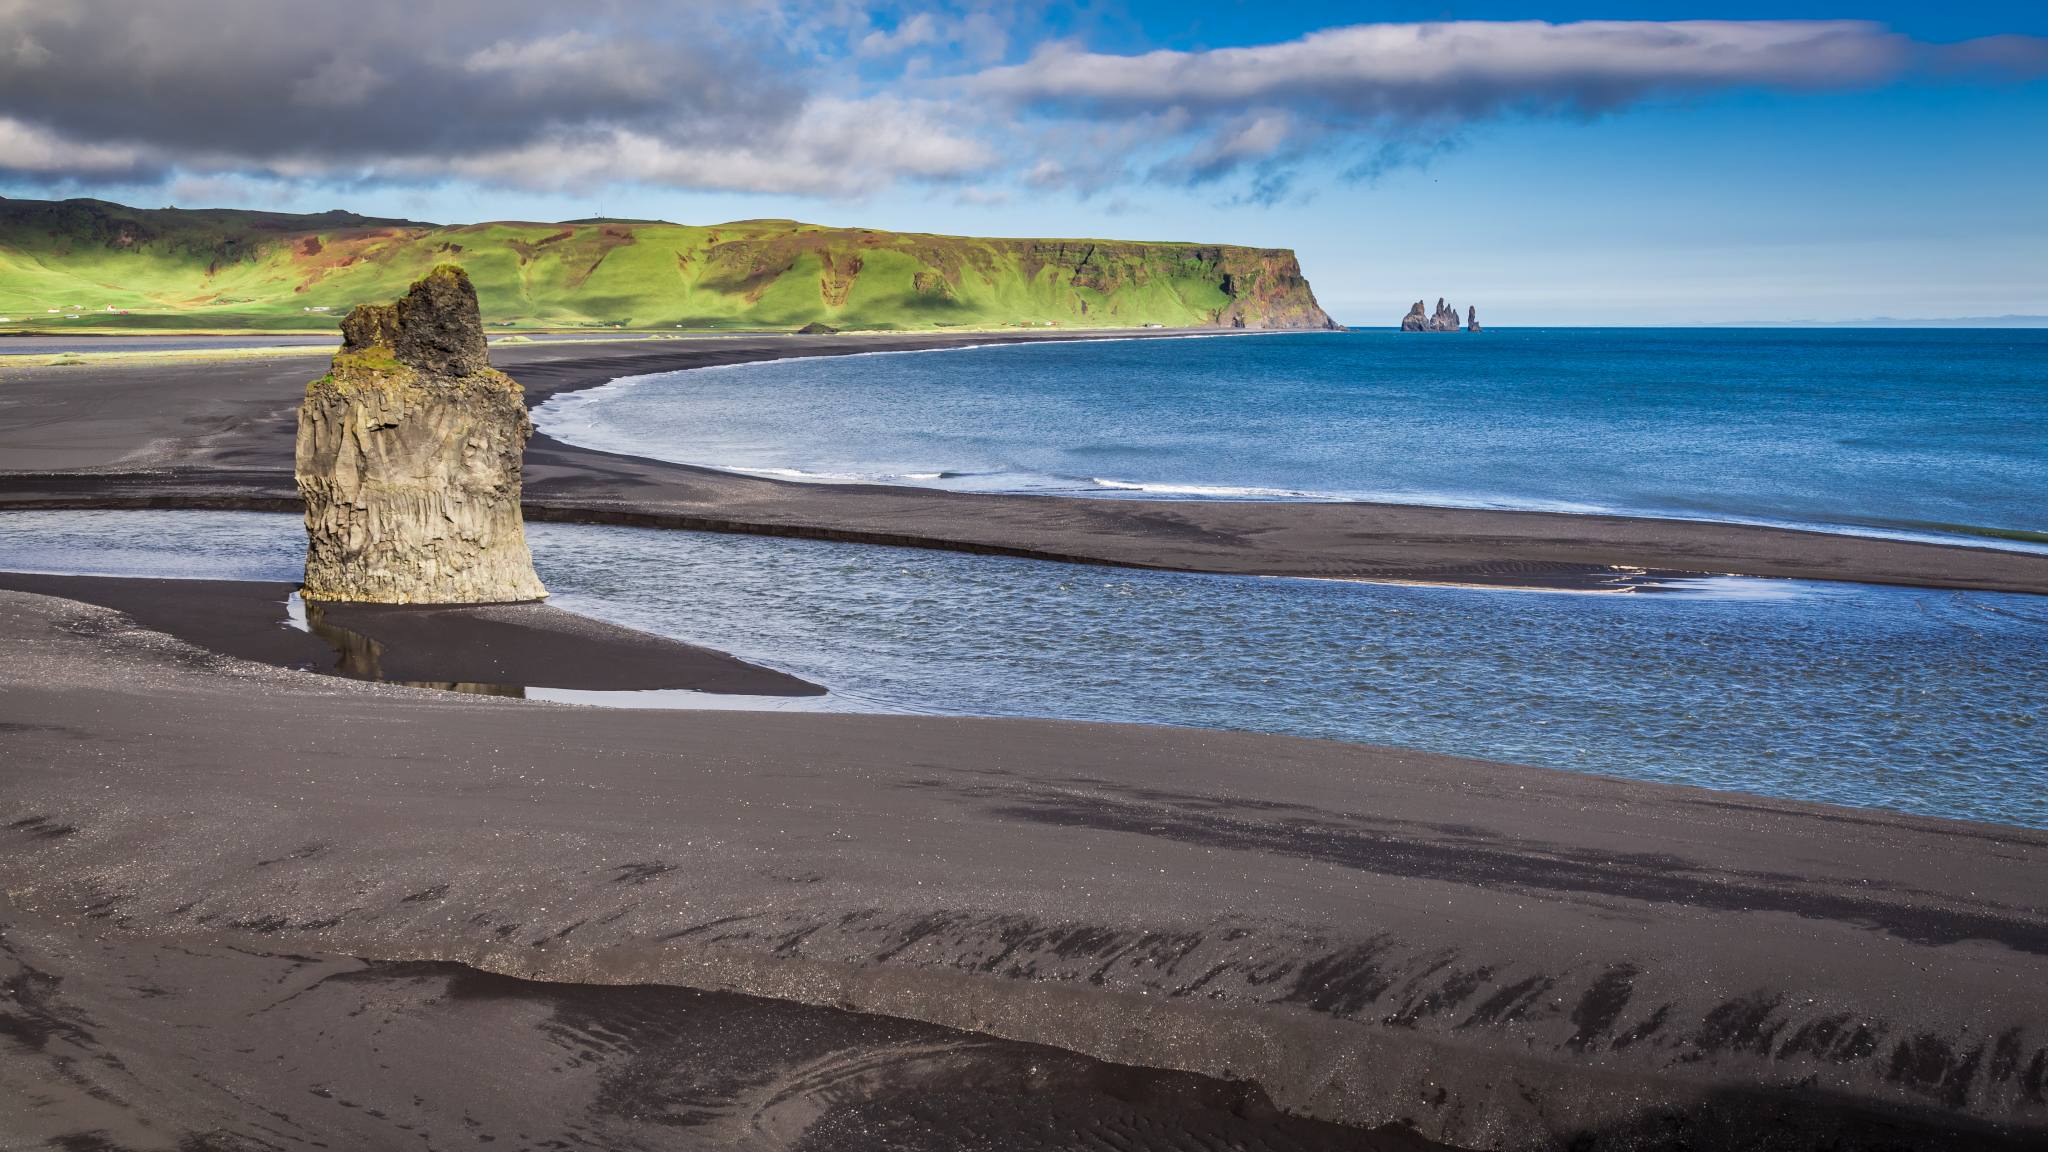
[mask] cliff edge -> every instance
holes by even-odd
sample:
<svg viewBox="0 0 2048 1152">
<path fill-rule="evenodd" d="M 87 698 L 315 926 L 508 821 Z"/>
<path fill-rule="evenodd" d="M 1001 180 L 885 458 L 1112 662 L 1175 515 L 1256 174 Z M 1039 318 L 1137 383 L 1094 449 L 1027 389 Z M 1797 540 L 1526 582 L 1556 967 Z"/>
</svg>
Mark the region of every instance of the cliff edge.
<svg viewBox="0 0 2048 1152">
<path fill-rule="evenodd" d="M 796 329 L 815 324 L 844 331 L 1102 327 L 1332 328 L 1292 250 L 1217 244 L 1089 239 L 968 237 L 820 226 L 789 220 L 749 220 L 702 226 L 643 220 L 512 221 L 447 226 L 334 213 L 300 215 L 223 210 L 139 209 L 97 200 L 40 201 L 0 198 L 0 315 L 76 315 L 98 329 L 164 331 L 225 328 L 326 330 L 361 300 L 390 300 L 428 270 L 444 262 L 464 267 L 487 305 L 482 319 L 493 328 Z"/>
</svg>

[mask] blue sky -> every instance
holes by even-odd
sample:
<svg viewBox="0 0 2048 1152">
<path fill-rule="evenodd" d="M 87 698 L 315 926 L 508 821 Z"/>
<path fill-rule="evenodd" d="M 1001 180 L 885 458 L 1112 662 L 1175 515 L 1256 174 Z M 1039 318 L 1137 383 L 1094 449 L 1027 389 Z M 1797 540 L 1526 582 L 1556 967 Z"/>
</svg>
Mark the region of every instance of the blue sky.
<svg viewBox="0 0 2048 1152">
<path fill-rule="evenodd" d="M 1062 6 L 854 6 L 833 2 L 705 6 L 600 0 L 573 21 L 540 0 L 450 0 L 424 11 L 401 0 L 365 0 L 344 16 L 300 0 L 186 0 L 179 20 L 112 0 L 26 8 L 0 3 L 0 193 L 24 196 L 97 195 L 133 203 L 356 210 L 444 221 L 620 215 L 700 222 L 759 216 L 958 233 L 1180 239 L 1293 247 L 1331 313 L 1354 323 L 1390 323 L 1417 296 L 1474 304 L 1494 324 L 1684 323 L 2048 312 L 2048 5 L 1483 4 L 1098 3 Z M 1455 21 L 1456 57 L 1440 34 L 1397 26 Z"/>
</svg>

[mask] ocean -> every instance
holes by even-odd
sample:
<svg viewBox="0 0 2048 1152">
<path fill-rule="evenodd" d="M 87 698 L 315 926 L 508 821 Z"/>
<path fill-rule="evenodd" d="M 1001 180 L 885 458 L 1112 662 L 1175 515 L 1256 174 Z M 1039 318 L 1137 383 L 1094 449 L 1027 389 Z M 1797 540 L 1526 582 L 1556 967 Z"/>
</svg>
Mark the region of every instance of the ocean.
<svg viewBox="0 0 2048 1152">
<path fill-rule="evenodd" d="M 1246 730 L 1391 745 L 1628 778 L 2048 828 L 2048 597 L 1730 578 L 1667 594 L 1594 594 L 1390 585 L 1125 570 L 820 541 L 539 523 L 527 525 L 538 570 L 561 608 L 731 652 L 826 685 L 830 695 L 801 701 L 703 697 L 701 705 L 1057 717 Z M 0 517 L 0 569 L 112 575 L 297 581 L 305 547 L 300 518 L 282 513 L 14 512 Z"/>
<path fill-rule="evenodd" d="M 1045 344 L 791 360 L 636 377 L 550 400 L 534 417 L 547 434 L 587 447 L 795 480 L 911 484 L 963 490 L 1161 498 L 1336 499 L 1741 521 L 2048 549 L 2048 331 L 1501 329 L 1478 334 L 1310 333 Z"/>
</svg>

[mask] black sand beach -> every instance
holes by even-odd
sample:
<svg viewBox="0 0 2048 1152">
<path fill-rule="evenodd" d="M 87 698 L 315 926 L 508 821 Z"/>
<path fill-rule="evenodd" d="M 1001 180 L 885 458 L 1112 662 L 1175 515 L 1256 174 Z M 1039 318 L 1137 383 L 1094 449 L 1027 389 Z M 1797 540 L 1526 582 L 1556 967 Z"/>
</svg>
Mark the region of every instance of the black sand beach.
<svg viewBox="0 0 2048 1152">
<path fill-rule="evenodd" d="M 284 625 L 285 584 L 15 576 L 0 580 L 0 1141 L 4 1148 L 595 1147 L 907 1147 L 1697 1149 L 2036 1148 L 2048 1128 L 2048 834 L 1803 804 L 1372 747 L 1220 732 L 1023 720 L 600 710 L 493 697 L 507 685 L 805 695 L 820 687 L 725 656 L 530 604 L 458 609 L 327 608 L 303 631 Z M 527 518 L 765 532 L 1164 568 L 1581 588 L 1625 586 L 1663 572 L 1728 572 L 2048 592 L 2048 556 L 1706 524 L 1363 505 L 1159 503 L 792 485 L 586 451 L 540 438 L 527 451 Z M 319 360 L 279 358 L 8 370 L 0 384 L 0 507 L 292 508 L 292 409 Z M 493 351 L 533 400 L 625 374 L 737 360 L 987 341 L 980 337 L 775 337 L 508 346 Z"/>
<path fill-rule="evenodd" d="M 1735 574 L 2048 593 L 2048 555 L 1702 522 L 1354 503 L 1176 502 L 966 494 L 898 487 L 802 485 L 583 450 L 537 435 L 528 447 L 525 508 L 528 519 L 761 533 L 1146 567 L 1231 573 L 1595 589 L 1630 585 L 1649 572 Z M 0 509 L 111 507 L 297 509 L 290 473 L 294 409 L 319 360 L 280 358 L 4 370 L 0 398 Z M 828 355 L 1061 337 L 978 335 L 778 336 L 498 345 L 492 360 L 526 386 L 529 404 L 620 376 L 798 355 Z"/>
<path fill-rule="evenodd" d="M 2038 832 L 1820 807 L 1370 747 L 1224 733 L 1039 721 L 605 711 L 392 687 L 253 665 L 201 651 L 94 606 L 0 592 L 0 890 L 6 893 L 1 1074 L 21 1105 L 0 1113 L 0 1146 L 135 1147 L 388 1146 L 567 1133 L 594 1147 L 706 1146 L 733 1121 L 761 1146 L 872 1147 L 903 1123 L 903 1146 L 947 1146 L 978 1117 L 959 1085 L 1050 1133 L 1045 1146 L 1089 1146 L 1075 1126 L 1121 1124 L 1103 1147 L 1209 1146 L 1187 1136 L 1276 1107 L 1302 1117 L 1478 1148 L 2028 1148 L 2047 1138 L 2048 837 Z M 1161 1079 L 922 1028 L 923 1024 L 1215 1079 Z M 1326 1130 L 1261 1123 L 1247 1146 L 1316 1147 Z M 775 1000 L 702 999 L 657 988 L 563 989 L 560 985 L 665 985 Z M 918 1023 L 801 1014 L 827 1008 Z"/>
<path fill-rule="evenodd" d="M 449 963 L 388 963 L 228 946 L 78 940 L 13 917 L 0 936 L 0 983 L 20 990 L 13 1034 L 29 1058 L 0 1061 L 0 1095 L 39 1102 L 25 1129 L 0 1121 L 0 1138 L 70 1126 L 41 1148 L 158 1148 L 169 1135 L 180 1149 L 311 1146 L 364 1149 L 424 1146 L 893 1150 L 1206 1148 L 1407 1152 L 1439 1147 L 1403 1131 L 1371 1133 L 1278 1113 L 1253 1084 L 1106 1064 L 1070 1053 L 906 1021 L 746 996 L 667 988 L 520 981 Z"/>
</svg>

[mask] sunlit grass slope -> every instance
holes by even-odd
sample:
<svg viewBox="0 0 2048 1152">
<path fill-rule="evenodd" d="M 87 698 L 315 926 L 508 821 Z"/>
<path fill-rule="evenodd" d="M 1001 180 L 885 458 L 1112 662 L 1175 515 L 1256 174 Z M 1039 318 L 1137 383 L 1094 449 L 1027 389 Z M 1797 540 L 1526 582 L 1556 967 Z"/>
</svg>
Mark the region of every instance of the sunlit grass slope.
<svg viewBox="0 0 2048 1152">
<path fill-rule="evenodd" d="M 442 226 L 334 213 L 299 215 L 223 210 L 141 210 L 92 200 L 0 200 L 0 314 L 10 318 L 0 329 L 319 329 L 333 327 L 353 303 L 391 299 L 439 262 L 461 263 L 477 286 L 487 322 L 496 327 L 793 328 L 816 322 L 841 329 L 1170 326 L 1317 327 L 1327 323 L 1291 251 L 1218 245 L 1080 240 L 982 239 L 819 227 L 786 220 L 755 220 L 707 226 L 620 220 Z"/>
</svg>

